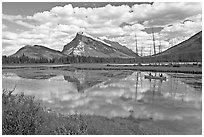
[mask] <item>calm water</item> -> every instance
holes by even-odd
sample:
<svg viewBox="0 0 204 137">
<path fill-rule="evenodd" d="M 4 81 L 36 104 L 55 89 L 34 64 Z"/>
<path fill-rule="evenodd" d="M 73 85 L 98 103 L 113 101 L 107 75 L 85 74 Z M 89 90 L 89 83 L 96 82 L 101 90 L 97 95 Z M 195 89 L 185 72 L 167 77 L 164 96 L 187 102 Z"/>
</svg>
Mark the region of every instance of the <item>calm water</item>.
<svg viewBox="0 0 204 137">
<path fill-rule="evenodd" d="M 166 73 L 162 73 L 167 79 L 166 81 L 145 79 L 144 76 L 149 73 L 147 72 L 123 71 L 87 70 L 68 71 L 61 73 L 46 74 L 46 72 L 36 71 L 32 74 L 28 69 L 29 73 L 18 73 L 19 71 L 15 72 L 3 71 L 2 85 L 4 89 L 11 89 L 16 85 L 15 93 L 23 92 L 28 95 L 33 95 L 37 98 L 43 100 L 43 103 L 54 110 L 66 114 L 79 113 L 83 114 L 98 115 L 109 117 L 127 117 L 132 116 L 136 118 L 147 119 L 151 119 L 153 122 L 144 122 L 141 126 L 145 128 L 151 127 L 167 129 L 169 133 L 197 134 L 201 131 L 202 117 L 202 75 L 182 74 Z M 153 75 L 158 75 L 161 73 L 156 73 L 152 72 Z"/>
</svg>

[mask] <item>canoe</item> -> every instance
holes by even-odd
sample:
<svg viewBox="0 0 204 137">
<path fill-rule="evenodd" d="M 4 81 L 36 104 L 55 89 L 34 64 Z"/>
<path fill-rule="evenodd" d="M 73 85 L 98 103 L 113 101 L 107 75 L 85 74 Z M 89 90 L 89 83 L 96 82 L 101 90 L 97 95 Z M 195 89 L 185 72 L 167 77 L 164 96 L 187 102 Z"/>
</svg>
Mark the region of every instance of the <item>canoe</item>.
<svg viewBox="0 0 204 137">
<path fill-rule="evenodd" d="M 153 79 L 166 80 L 166 77 L 153 76 L 145 75 L 145 79 Z"/>
</svg>

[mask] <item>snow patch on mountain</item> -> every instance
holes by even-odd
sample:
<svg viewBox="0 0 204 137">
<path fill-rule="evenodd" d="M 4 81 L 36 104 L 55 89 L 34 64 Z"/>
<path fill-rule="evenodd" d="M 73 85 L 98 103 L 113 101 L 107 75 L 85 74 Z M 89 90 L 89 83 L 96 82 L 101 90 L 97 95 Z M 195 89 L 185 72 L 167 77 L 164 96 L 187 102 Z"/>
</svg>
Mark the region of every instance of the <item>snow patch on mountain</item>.
<svg viewBox="0 0 204 137">
<path fill-rule="evenodd" d="M 73 54 L 76 55 L 82 55 L 85 51 L 85 44 L 81 41 L 80 41 L 77 47 L 74 48 Z"/>
<path fill-rule="evenodd" d="M 94 38 L 94 37 L 84 32 L 78 32 L 78 34 L 91 38 L 102 43 L 111 47 L 111 44 L 107 43 L 102 40 L 98 38 Z"/>
</svg>

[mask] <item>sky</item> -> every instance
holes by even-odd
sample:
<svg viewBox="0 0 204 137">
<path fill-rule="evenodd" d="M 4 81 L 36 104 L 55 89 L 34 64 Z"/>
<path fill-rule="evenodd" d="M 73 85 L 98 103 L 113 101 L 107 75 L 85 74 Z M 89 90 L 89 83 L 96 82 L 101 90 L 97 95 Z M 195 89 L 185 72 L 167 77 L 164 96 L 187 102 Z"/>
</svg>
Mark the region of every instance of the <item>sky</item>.
<svg viewBox="0 0 204 137">
<path fill-rule="evenodd" d="M 67 2 L 2 2 L 2 55 L 9 55 L 13 54 L 25 45 L 42 45 L 56 50 L 60 50 L 75 37 L 77 32 L 83 31 L 95 37 L 102 39 L 106 39 L 118 42 L 122 45 L 127 47 L 135 52 L 135 46 L 136 44 L 135 39 L 137 39 L 137 43 L 139 54 L 146 55 L 153 54 L 153 48 L 152 31 L 154 32 L 156 48 L 156 52 L 159 52 L 159 44 L 162 48 L 162 51 L 187 39 L 198 32 L 202 30 L 202 3 L 196 2 L 141 2 L 74 2 L 71 3 Z"/>
</svg>

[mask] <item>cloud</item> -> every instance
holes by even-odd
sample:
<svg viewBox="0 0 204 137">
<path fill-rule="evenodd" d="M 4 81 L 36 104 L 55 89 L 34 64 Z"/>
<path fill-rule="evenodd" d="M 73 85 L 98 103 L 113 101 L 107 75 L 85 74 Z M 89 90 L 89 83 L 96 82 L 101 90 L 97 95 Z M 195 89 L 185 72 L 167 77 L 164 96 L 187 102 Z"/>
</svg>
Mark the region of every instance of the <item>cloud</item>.
<svg viewBox="0 0 204 137">
<path fill-rule="evenodd" d="M 46 23 L 49 22 L 54 22 L 57 18 L 58 17 L 54 15 L 56 14 L 52 14 L 48 11 L 43 11 L 45 12 L 39 12 L 35 14 L 32 16 L 28 16 L 27 18 L 32 20 L 36 20 L 37 21 Z"/>
<path fill-rule="evenodd" d="M 119 27 L 110 28 L 108 27 L 103 27 L 101 28 L 96 28 L 98 29 L 94 28 L 92 29 L 91 27 L 88 31 L 88 32 L 93 35 L 96 36 L 108 36 L 106 37 L 112 36 L 113 37 L 123 35 L 124 33 L 123 29 L 122 29 Z"/>
<path fill-rule="evenodd" d="M 165 38 L 169 38 L 169 39 L 173 38 L 188 37 L 193 35 L 201 30 L 202 30 L 202 26 L 201 22 L 197 22 L 187 21 L 188 22 L 181 23 L 177 23 L 173 24 L 170 26 L 165 27 L 161 32 Z"/>
<path fill-rule="evenodd" d="M 9 27 L 4 24 L 2 24 L 2 30 L 4 30 L 8 28 Z"/>
<path fill-rule="evenodd" d="M 32 28 L 36 26 L 34 25 L 28 22 L 30 21 L 25 17 L 20 16 L 22 15 L 15 15 L 17 16 L 10 15 L 2 14 L 2 19 L 5 20 L 10 21 L 8 22 L 14 23 L 23 27 Z"/>
<path fill-rule="evenodd" d="M 62 49 L 64 45 L 71 41 L 78 31 L 84 31 L 96 37 L 105 37 L 111 40 L 114 40 L 124 45 L 133 50 L 135 50 L 135 33 L 137 34 L 138 44 L 139 47 L 145 47 L 143 51 L 149 52 L 149 48 L 152 41 L 152 35 L 147 31 L 142 31 L 152 27 L 158 28 L 155 34 L 156 41 L 161 40 L 165 45 L 166 49 L 168 41 L 177 43 L 191 36 L 202 29 L 202 12 L 201 3 L 187 3 L 174 3 L 170 2 L 166 3 L 157 2 L 152 4 L 126 5 L 117 6 L 109 4 L 105 6 L 92 8 L 74 7 L 70 4 L 63 6 L 58 6 L 54 7 L 49 11 L 38 12 L 33 15 L 28 16 L 16 15 L 10 15 L 2 14 L 2 19 L 7 20 L 28 29 L 27 31 L 17 31 L 17 29 L 12 31 L 6 29 L 10 27 L 6 24 L 3 25 L 3 40 L 10 39 L 10 44 L 16 45 L 17 44 L 39 44 L 46 45 L 51 48 Z"/>
<path fill-rule="evenodd" d="M 17 37 L 18 37 L 16 33 L 11 32 L 7 31 L 8 32 L 4 32 L 2 35 L 3 40 L 4 39 L 11 40 L 17 39 Z"/>
<path fill-rule="evenodd" d="M 55 26 L 54 27 L 52 23 L 46 23 L 35 27 L 30 30 L 26 31 L 23 31 L 19 33 L 15 32 L 12 32 L 4 30 L 2 37 L 2 43 L 4 46 L 4 47 L 8 46 L 12 46 L 13 49 L 9 48 L 5 49 L 3 53 L 7 53 L 9 55 L 14 53 L 22 47 L 26 45 L 32 45 L 37 44 L 41 45 L 54 49 L 58 50 L 62 50 L 63 46 L 72 40 L 75 35 L 75 33 L 79 31 L 79 27 L 75 26 L 62 25 L 60 24 Z M 78 30 L 74 30 L 77 29 L 78 29 Z M 72 34 L 74 35 L 69 35 Z M 11 51 L 6 51 L 9 50 Z"/>
<path fill-rule="evenodd" d="M 132 20 L 136 19 L 137 20 L 143 21 L 146 20 L 146 25 L 151 26 L 160 26 L 165 25 L 176 22 L 177 21 L 182 20 L 190 16 L 195 15 L 201 13 L 202 9 L 202 8 L 201 4 L 197 2 L 193 3 L 174 3 L 168 2 L 164 3 L 156 2 L 157 3 L 153 3 L 153 5 L 149 5 L 145 4 L 141 5 L 134 5 L 133 8 L 133 14 L 138 16 L 133 17 Z"/>
<path fill-rule="evenodd" d="M 98 16 L 99 19 L 104 20 L 115 20 L 115 22 L 113 23 L 120 24 L 122 20 L 125 20 L 123 21 L 128 20 L 129 16 L 130 18 L 129 11 L 132 9 L 128 6 L 126 5 L 117 6 L 113 6 L 109 4 L 104 7 L 99 8 L 95 8 L 93 9 L 94 13 Z M 117 21 L 119 22 L 116 22 Z"/>
<path fill-rule="evenodd" d="M 15 20 L 20 20 L 24 18 L 20 15 L 10 15 L 2 14 L 2 19 L 3 19 L 13 22 Z"/>
<path fill-rule="evenodd" d="M 24 26 L 28 28 L 32 28 L 35 27 L 35 26 L 21 20 L 19 20 L 15 22 L 16 24 Z"/>
<path fill-rule="evenodd" d="M 55 14 L 61 17 L 65 17 L 70 16 L 72 15 L 74 11 L 72 5 L 71 4 L 67 4 L 69 5 L 65 5 L 64 7 L 59 7 L 59 6 L 52 8 L 50 12 Z"/>
</svg>

